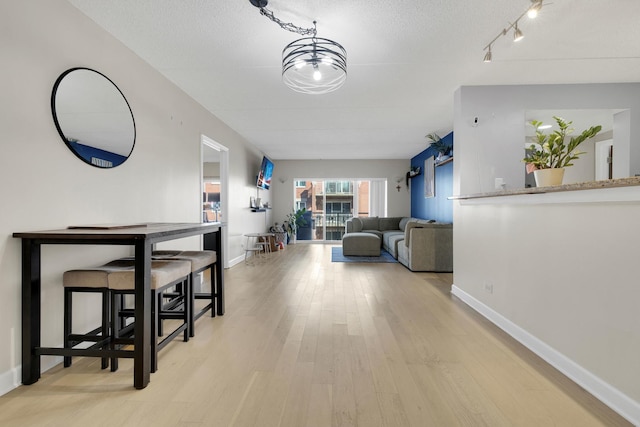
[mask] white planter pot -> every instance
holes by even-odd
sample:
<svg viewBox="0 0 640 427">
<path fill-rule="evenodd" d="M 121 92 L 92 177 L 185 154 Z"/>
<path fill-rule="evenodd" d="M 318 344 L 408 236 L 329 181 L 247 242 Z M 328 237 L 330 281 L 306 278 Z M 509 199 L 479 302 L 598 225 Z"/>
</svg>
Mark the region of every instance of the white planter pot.
<svg viewBox="0 0 640 427">
<path fill-rule="evenodd" d="M 562 185 L 563 178 L 564 174 L 564 168 L 552 168 L 548 169 L 542 169 L 534 171 L 534 175 L 537 187 L 544 187 Z"/>
</svg>

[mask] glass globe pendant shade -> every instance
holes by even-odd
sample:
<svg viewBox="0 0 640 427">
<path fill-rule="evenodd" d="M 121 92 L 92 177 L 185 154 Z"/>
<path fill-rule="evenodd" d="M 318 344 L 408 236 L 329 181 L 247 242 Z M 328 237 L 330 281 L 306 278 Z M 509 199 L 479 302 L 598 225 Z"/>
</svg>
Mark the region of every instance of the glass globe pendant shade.
<svg viewBox="0 0 640 427">
<path fill-rule="evenodd" d="M 346 51 L 340 44 L 328 39 L 313 37 L 309 37 L 296 40 L 285 47 L 283 51 L 282 62 L 282 70 L 283 82 L 294 91 L 307 94 L 325 94 L 336 90 L 344 84 L 347 76 Z"/>
</svg>

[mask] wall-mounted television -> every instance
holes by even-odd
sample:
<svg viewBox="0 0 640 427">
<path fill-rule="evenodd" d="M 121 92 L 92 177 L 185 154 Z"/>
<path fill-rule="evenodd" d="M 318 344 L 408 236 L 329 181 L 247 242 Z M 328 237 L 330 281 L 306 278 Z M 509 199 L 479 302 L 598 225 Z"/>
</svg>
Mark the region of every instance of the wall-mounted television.
<svg viewBox="0 0 640 427">
<path fill-rule="evenodd" d="M 259 188 L 268 190 L 270 188 L 274 165 L 273 162 L 266 157 L 263 157 L 259 173 L 257 177 L 257 187 Z"/>
</svg>

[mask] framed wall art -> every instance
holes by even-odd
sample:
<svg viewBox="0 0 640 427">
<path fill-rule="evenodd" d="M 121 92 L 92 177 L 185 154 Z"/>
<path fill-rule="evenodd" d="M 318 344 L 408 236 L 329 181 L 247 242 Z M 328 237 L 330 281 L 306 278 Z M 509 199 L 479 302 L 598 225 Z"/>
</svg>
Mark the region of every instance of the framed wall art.
<svg viewBox="0 0 640 427">
<path fill-rule="evenodd" d="M 431 156 L 425 160 L 424 167 L 424 192 L 425 198 L 430 198 L 435 197 L 435 157 Z"/>
</svg>

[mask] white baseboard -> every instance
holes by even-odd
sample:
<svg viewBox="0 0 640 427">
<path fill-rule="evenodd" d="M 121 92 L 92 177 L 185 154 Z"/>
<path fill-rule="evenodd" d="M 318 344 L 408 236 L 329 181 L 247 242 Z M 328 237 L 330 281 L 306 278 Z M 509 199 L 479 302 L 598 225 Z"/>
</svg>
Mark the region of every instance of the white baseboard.
<svg viewBox="0 0 640 427">
<path fill-rule="evenodd" d="M 20 385 L 21 371 L 20 367 L 16 367 L 0 375 L 0 396 L 5 394 L 11 391 L 16 388 Z"/>
<path fill-rule="evenodd" d="M 640 427 L 640 404 L 590 372 L 517 325 L 472 296 L 454 285 L 452 285 L 451 293 L 496 325 L 537 355 L 554 367 L 623 417 L 635 425 Z"/>
<path fill-rule="evenodd" d="M 244 255 L 242 255 L 240 256 L 235 258 L 228 261 L 228 267 L 226 268 L 230 268 L 244 261 Z"/>
<path fill-rule="evenodd" d="M 22 376 L 21 365 L 1 374 L 0 375 L 0 396 L 8 393 L 21 385 L 21 380 Z M 41 360 L 41 372 L 45 372 L 57 365 L 63 362 L 63 358 L 61 356 L 49 357 L 49 356 Z"/>
</svg>

